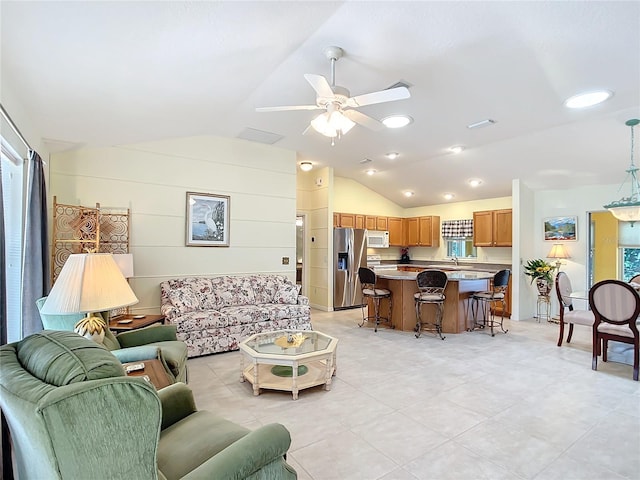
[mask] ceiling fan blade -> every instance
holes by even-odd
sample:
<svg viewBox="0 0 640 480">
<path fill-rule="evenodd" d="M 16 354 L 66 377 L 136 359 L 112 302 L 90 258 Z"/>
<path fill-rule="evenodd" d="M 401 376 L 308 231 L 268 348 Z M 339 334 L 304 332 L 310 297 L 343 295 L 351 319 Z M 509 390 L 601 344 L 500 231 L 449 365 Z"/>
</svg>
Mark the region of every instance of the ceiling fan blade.
<svg viewBox="0 0 640 480">
<path fill-rule="evenodd" d="M 346 117 L 355 122 L 365 127 L 374 131 L 379 131 L 383 129 L 384 125 L 379 121 L 356 110 L 344 110 L 343 113 Z"/>
<path fill-rule="evenodd" d="M 320 75 L 314 74 L 304 74 L 305 79 L 306 79 L 320 97 L 330 98 L 334 97 L 334 93 L 329 83 L 326 78 Z"/>
<path fill-rule="evenodd" d="M 299 106 L 285 106 L 263 107 L 257 107 L 255 112 L 269 112 L 279 111 L 302 110 L 311 110 L 324 109 L 316 105 L 301 105 Z"/>
<path fill-rule="evenodd" d="M 405 87 L 397 87 L 391 89 L 374 92 L 353 97 L 348 99 L 346 103 L 348 107 L 356 107 L 393 101 L 410 98 L 410 91 Z"/>
</svg>

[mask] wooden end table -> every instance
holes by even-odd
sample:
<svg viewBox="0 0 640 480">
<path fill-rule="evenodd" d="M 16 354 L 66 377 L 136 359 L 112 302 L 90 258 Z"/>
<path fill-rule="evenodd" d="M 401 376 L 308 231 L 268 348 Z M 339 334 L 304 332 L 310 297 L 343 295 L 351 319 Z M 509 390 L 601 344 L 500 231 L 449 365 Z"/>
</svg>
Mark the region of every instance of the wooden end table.
<svg viewBox="0 0 640 480">
<path fill-rule="evenodd" d="M 150 314 L 146 314 L 140 318 L 136 318 L 142 315 L 138 315 L 128 314 L 109 321 L 109 329 L 115 332 L 121 332 L 134 330 L 149 326 L 156 323 L 164 324 L 165 319 L 165 315 Z"/>
<path fill-rule="evenodd" d="M 165 387 L 171 384 L 170 380 L 160 360 L 156 359 L 150 359 L 137 362 L 133 362 L 123 363 L 123 368 L 131 365 L 143 363 L 144 365 L 144 369 L 127 373 L 127 376 L 138 377 L 146 377 L 150 383 L 154 385 L 157 390 Z"/>
</svg>

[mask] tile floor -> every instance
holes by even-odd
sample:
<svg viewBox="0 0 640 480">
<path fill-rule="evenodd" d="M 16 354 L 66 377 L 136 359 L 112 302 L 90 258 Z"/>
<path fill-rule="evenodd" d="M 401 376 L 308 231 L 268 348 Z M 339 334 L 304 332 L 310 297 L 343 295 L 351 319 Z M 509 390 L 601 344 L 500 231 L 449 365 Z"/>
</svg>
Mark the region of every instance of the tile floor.
<svg viewBox="0 0 640 480">
<path fill-rule="evenodd" d="M 509 333 L 492 337 L 482 331 L 449 336 L 443 341 L 425 333 L 419 340 L 409 332 L 358 327 L 359 309 L 329 313 L 312 311 L 313 328 L 339 338 L 337 372 L 330 392 L 318 387 L 302 391 L 295 402 L 288 393 L 265 390 L 255 398 L 250 383 L 239 383 L 240 352 L 229 352 L 189 360 L 190 382 L 199 408 L 210 410 L 252 429 L 271 422 L 284 423 L 293 438 L 287 461 L 296 469 L 300 480 L 312 480 L 519 479 L 595 480 L 640 478 L 640 383 L 632 380 L 632 366 L 623 363 L 599 362 L 599 371 L 591 371 L 591 330 L 577 325 L 571 345 L 556 346 L 558 325 L 531 320 L 508 323 Z M 617 343 L 609 357 L 631 363 L 632 352 Z"/>
</svg>

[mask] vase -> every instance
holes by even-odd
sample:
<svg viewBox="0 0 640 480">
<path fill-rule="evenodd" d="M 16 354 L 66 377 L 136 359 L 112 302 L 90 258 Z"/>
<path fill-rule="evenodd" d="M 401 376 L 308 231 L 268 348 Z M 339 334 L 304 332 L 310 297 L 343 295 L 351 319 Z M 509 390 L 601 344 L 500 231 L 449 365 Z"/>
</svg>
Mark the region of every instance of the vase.
<svg viewBox="0 0 640 480">
<path fill-rule="evenodd" d="M 539 278 L 537 279 L 536 280 L 536 287 L 540 296 L 548 296 L 551 290 L 552 286 L 548 280 L 543 278 Z"/>
</svg>

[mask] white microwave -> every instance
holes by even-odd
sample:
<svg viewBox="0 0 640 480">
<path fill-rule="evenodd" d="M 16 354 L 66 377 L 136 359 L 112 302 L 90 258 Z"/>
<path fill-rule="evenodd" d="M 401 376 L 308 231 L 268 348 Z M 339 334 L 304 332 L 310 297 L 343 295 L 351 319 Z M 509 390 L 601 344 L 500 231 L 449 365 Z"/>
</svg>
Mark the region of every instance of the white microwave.
<svg viewBox="0 0 640 480">
<path fill-rule="evenodd" d="M 379 231 L 367 230 L 367 248 L 389 248 L 389 231 Z"/>
</svg>

